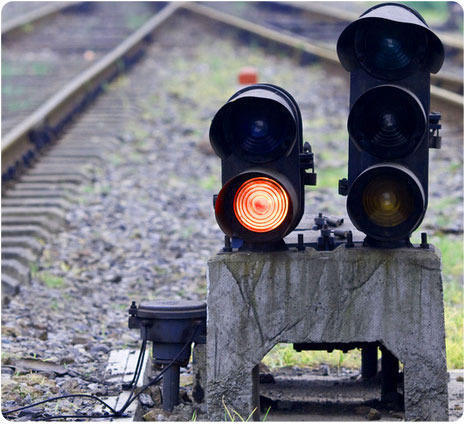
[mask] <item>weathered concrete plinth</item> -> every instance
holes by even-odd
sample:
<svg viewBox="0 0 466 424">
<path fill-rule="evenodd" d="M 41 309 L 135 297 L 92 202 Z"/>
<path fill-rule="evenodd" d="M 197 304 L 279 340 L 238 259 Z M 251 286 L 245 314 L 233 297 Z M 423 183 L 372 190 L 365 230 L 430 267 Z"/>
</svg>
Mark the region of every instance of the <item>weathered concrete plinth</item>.
<svg viewBox="0 0 466 424">
<path fill-rule="evenodd" d="M 214 256 L 208 264 L 207 379 L 207 409 L 210 420 L 221 420 L 225 417 L 222 400 L 246 418 L 258 405 L 258 364 L 271 348 L 279 342 L 296 343 L 379 342 L 392 352 L 404 365 L 405 416 L 407 420 L 448 420 L 447 375 L 446 365 L 441 264 L 437 249 L 400 249 L 390 250 L 359 248 L 347 249 L 342 246 L 331 252 L 319 252 L 309 248 L 305 252 L 247 253 L 233 253 Z"/>
</svg>

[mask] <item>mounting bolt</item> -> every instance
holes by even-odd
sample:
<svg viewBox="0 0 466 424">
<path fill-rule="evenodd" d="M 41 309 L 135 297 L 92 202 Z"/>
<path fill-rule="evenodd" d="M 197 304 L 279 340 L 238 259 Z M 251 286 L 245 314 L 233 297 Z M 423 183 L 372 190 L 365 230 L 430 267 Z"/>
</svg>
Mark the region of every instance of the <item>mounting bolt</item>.
<svg viewBox="0 0 466 424">
<path fill-rule="evenodd" d="M 136 316 L 137 310 L 137 306 L 135 301 L 132 301 L 131 305 L 128 312 L 129 312 L 129 315 L 134 316 Z"/>
<path fill-rule="evenodd" d="M 303 251 L 305 250 L 303 234 L 299 233 L 301 234 L 298 234 L 298 247 L 297 245 L 298 251 Z"/>
<path fill-rule="evenodd" d="M 346 248 L 350 248 L 354 247 L 353 237 L 352 235 L 352 231 L 348 231 L 346 236 L 347 240 L 345 246 Z"/>
<path fill-rule="evenodd" d="M 429 249 L 429 244 L 427 238 L 427 233 L 423 232 L 422 234 L 421 232 L 421 241 L 420 248 L 425 249 Z"/>
<path fill-rule="evenodd" d="M 224 245 L 223 252 L 232 252 L 231 241 L 229 236 L 225 235 L 224 241 Z"/>
</svg>

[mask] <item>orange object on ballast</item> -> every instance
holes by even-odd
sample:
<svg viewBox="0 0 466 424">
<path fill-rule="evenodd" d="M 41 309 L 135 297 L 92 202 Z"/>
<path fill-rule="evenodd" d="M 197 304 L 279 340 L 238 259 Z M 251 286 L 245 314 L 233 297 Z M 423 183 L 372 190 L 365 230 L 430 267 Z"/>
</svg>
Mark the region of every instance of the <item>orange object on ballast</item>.
<svg viewBox="0 0 466 424">
<path fill-rule="evenodd" d="M 258 232 L 264 232 L 271 231 L 279 226 L 284 220 L 287 214 L 289 206 L 289 199 L 287 193 L 282 186 L 270 178 L 260 177 L 255 177 L 243 183 L 235 194 L 234 202 L 234 213 L 240 224 L 251 231 Z"/>
<path fill-rule="evenodd" d="M 240 71 L 238 75 L 238 83 L 242 85 L 257 84 L 258 80 L 258 73 L 256 68 L 252 67 L 245 67 L 240 70 Z"/>
</svg>

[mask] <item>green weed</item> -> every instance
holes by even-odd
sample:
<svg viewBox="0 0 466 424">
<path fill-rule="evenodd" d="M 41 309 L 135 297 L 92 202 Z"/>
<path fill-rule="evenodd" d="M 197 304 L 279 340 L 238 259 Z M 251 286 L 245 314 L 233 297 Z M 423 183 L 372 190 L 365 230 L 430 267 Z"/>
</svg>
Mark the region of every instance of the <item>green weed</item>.
<svg viewBox="0 0 466 424">
<path fill-rule="evenodd" d="M 221 186 L 219 175 L 215 174 L 213 174 L 205 177 L 199 181 L 199 185 L 205 190 L 211 192 L 217 192 Z"/>
<path fill-rule="evenodd" d="M 332 367 L 337 367 L 358 368 L 360 365 L 360 354 L 359 350 L 352 350 L 343 355 L 341 351 L 335 350 L 331 353 L 323 351 L 310 351 L 296 352 L 293 348 L 293 344 L 285 344 L 279 343 L 264 357 L 263 361 L 268 367 L 273 368 L 288 366 L 296 366 L 315 367 L 325 363 Z"/>
<path fill-rule="evenodd" d="M 438 1 L 407 1 L 403 3 L 417 10 L 430 25 L 436 24 L 439 25 L 445 22 L 448 18 L 449 13 L 447 3 Z"/>
<path fill-rule="evenodd" d="M 245 422 L 246 422 L 250 421 L 257 408 L 254 408 L 253 410 L 245 420 L 235 409 L 231 408 L 231 412 L 230 409 L 226 404 L 224 400 L 224 397 L 222 397 L 222 402 L 225 412 L 225 421 L 227 421 L 227 415 L 229 420 L 233 422 L 236 421 L 235 417 L 238 417 L 240 421 Z"/>
<path fill-rule="evenodd" d="M 338 167 L 329 167 L 318 170 L 317 181 L 318 187 L 323 188 L 327 188 L 334 189 L 337 193 L 339 179 L 343 178 L 346 172 L 344 168 Z"/>
<path fill-rule="evenodd" d="M 448 168 L 448 171 L 452 173 L 455 172 L 456 172 L 462 169 L 463 165 L 461 162 L 454 162 L 450 164 Z"/>
<path fill-rule="evenodd" d="M 45 271 L 38 273 L 38 276 L 39 280 L 43 282 L 48 288 L 60 288 L 64 286 L 65 282 L 65 281 L 62 277 L 56 276 L 49 272 Z"/>
<path fill-rule="evenodd" d="M 150 17 L 150 15 L 146 14 L 137 15 L 131 14 L 133 15 L 127 15 L 125 24 L 127 28 L 131 30 L 135 30 L 141 27 Z"/>
<path fill-rule="evenodd" d="M 30 266 L 30 273 L 32 278 L 37 278 L 38 274 L 38 272 L 39 268 L 37 263 L 31 263 Z"/>
<path fill-rule="evenodd" d="M 455 237 L 448 235 L 436 235 L 430 238 L 430 243 L 434 244 L 442 253 L 442 269 L 444 276 L 448 279 L 454 279 L 462 284 L 463 268 L 463 237 Z"/>
</svg>

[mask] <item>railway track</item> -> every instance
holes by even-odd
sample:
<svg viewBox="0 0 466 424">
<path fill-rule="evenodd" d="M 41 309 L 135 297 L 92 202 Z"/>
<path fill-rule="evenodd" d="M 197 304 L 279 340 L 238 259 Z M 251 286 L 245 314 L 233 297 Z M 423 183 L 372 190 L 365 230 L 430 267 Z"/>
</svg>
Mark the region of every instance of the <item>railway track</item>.
<svg viewBox="0 0 466 424">
<path fill-rule="evenodd" d="M 80 5 L 80 2 L 36 2 L 37 4 L 33 2 L 29 2 L 29 7 L 25 9 L 26 12 L 21 13 L 22 7 L 28 7 L 20 4 L 10 5 L 8 6 L 6 12 L 4 10 L 1 18 L 5 18 L 2 24 L 2 37 L 11 37 L 26 29 L 29 30 L 32 26 L 37 24 L 44 20 L 48 20 L 52 17 L 66 10 Z M 13 8 L 13 12 L 8 12 L 11 7 Z"/>
<path fill-rule="evenodd" d="M 35 15 L 32 23 L 17 25 L 12 30 L 2 33 L 3 88 L 2 95 L 2 132 L 3 136 L 26 118 L 74 77 L 95 63 L 120 43 L 153 15 L 155 11 L 163 7 L 162 3 L 125 2 L 113 4 L 107 3 L 82 3 L 44 5 L 48 10 L 36 9 L 36 16 L 39 11 L 42 20 L 37 22 Z M 33 89 L 41 86 L 40 90 Z"/>
<path fill-rule="evenodd" d="M 42 107 L 20 124 L 13 128 L 8 124 L 8 110 L 2 118 L 3 128 L 10 129 L 9 133 L 4 135 L 2 143 L 2 170 L 3 182 L 13 176 L 17 168 L 21 166 L 17 159 L 23 156 L 23 162 L 30 162 L 35 152 L 31 149 L 25 150 L 31 138 L 39 139 L 39 144 L 48 139 L 54 137 L 53 133 L 57 131 L 60 124 L 47 122 L 48 128 L 37 129 L 44 126 L 46 120 L 54 107 L 60 106 L 64 96 L 71 97 L 65 88 L 56 97 L 49 99 L 49 107 Z M 180 7 L 198 15 L 247 32 L 263 39 L 275 42 L 287 47 L 316 57 L 329 63 L 339 66 L 339 62 L 335 50 L 323 44 L 314 43 L 303 37 L 294 34 L 284 33 L 214 9 L 198 4 L 187 3 Z M 433 99 L 461 109 L 463 105 L 463 96 L 444 87 L 453 87 L 457 91 L 462 91 L 462 78 L 447 73 L 432 76 L 433 85 L 431 91 Z M 336 20 L 353 16 L 351 12 L 342 15 L 341 11 L 332 14 L 332 9 L 325 6 L 321 9 L 317 5 L 310 8 L 305 7 L 306 11 L 318 15 L 322 15 Z M 71 82 L 67 87 L 74 86 L 79 88 L 85 85 L 87 76 Z M 50 8 L 50 15 L 54 15 L 63 9 L 63 4 Z M 39 15 L 41 20 L 46 18 L 46 14 L 36 12 L 33 19 Z M 16 18 L 24 26 L 25 19 Z M 11 25 L 14 31 L 19 27 Z M 14 162 L 9 159 L 14 157 Z"/>
<path fill-rule="evenodd" d="M 347 24 L 357 18 L 360 14 L 319 3 L 313 2 L 276 2 L 272 3 L 252 3 L 249 7 L 239 8 L 227 3 L 215 3 L 215 9 L 244 19 L 256 25 L 254 30 L 265 35 L 274 37 L 273 31 L 277 32 L 276 38 L 280 38 L 279 33 L 283 35 L 283 42 L 307 50 L 321 52 L 322 58 L 340 65 L 335 50 L 337 37 Z M 446 34 L 440 34 L 449 55 L 442 71 L 431 76 L 433 97 L 458 107 L 463 104 L 463 73 L 462 69 L 463 43 L 461 38 Z M 243 25 L 239 21 L 235 22 L 230 23 Z M 211 6 L 206 2 L 204 6 Z"/>
<path fill-rule="evenodd" d="M 5 191 L 8 187 L 8 182 L 35 161 L 37 154 L 59 138 L 67 124 L 99 94 L 103 91 L 103 87 L 125 67 L 129 67 L 142 53 L 152 32 L 178 9 L 197 17 L 210 20 L 257 37 L 262 40 L 271 41 L 301 54 L 312 56 L 332 65 L 340 66 L 335 51 L 322 45 L 310 42 L 304 38 L 275 30 L 200 4 L 192 3 L 169 5 L 121 44 L 105 55 L 101 55 L 100 60 L 75 77 L 24 120 L 9 130 L 2 139 L 2 187 Z M 432 85 L 432 98 L 456 107 L 462 107 L 462 96 Z M 4 210 L 4 216 L 21 213 L 15 209 L 21 206 L 20 194 L 15 194 L 15 201 L 8 198 L 8 191 L 3 205 L 12 209 Z M 40 180 L 41 188 L 59 179 L 51 176 Z M 40 209 L 47 205 L 29 199 L 24 201 Z M 63 10 L 63 3 L 59 7 L 49 8 L 51 17 Z M 13 260 L 19 256 L 15 253 L 5 252 L 4 257 Z M 325 7 L 321 13 L 338 20 L 338 15 L 331 15 Z M 17 246 L 7 238 L 7 246 L 15 250 Z M 35 12 L 33 19 L 40 15 L 41 19 L 45 19 L 46 14 Z M 30 196 L 34 194 L 27 185 L 28 191 L 22 196 Z M 59 173 L 59 167 L 55 166 L 53 173 Z M 79 48 L 81 52 L 86 46 L 80 44 Z M 9 119 L 8 111 L 3 119 Z M 52 203 L 51 208 L 56 209 L 57 205 Z M 18 27 L 11 26 L 16 33 Z M 16 19 L 24 24 L 24 19 Z M 77 181 L 68 181 L 71 185 Z M 11 224 L 20 222 L 11 220 Z M 75 47 L 76 41 L 70 44 Z M 68 69 L 67 75 L 72 74 Z"/>
<path fill-rule="evenodd" d="M 291 49 L 297 57 L 308 56 L 333 66 L 336 62 L 329 49 L 288 34 L 280 33 L 195 3 L 169 5 L 155 15 L 121 44 L 104 54 L 82 73 L 76 76 L 23 121 L 7 133 L 2 139 L 2 173 L 5 178 L 2 182 L 2 295 L 7 297 L 5 304 L 23 287 L 28 285 L 30 278 L 30 265 L 41 251 L 45 240 L 53 238 L 67 222 L 66 213 L 81 195 L 83 189 L 89 189 L 102 178 L 98 170 L 105 167 L 105 163 L 115 159 L 113 155 L 121 149 L 125 152 L 132 140 L 121 123 L 132 117 L 151 113 L 138 104 L 138 99 L 146 96 L 149 89 L 155 92 L 161 88 L 151 78 L 150 70 L 137 74 L 136 80 L 148 82 L 129 89 L 125 87 L 125 79 L 114 81 L 116 77 L 136 63 L 150 47 L 152 38 L 159 42 L 159 37 L 172 28 L 172 36 L 166 35 L 159 50 L 151 50 L 159 55 L 164 48 L 178 48 L 173 24 L 189 27 L 189 20 L 201 22 L 218 30 L 237 35 L 247 33 L 249 37 Z M 161 242 L 167 250 L 178 252 L 175 262 L 182 260 L 184 252 L 192 250 L 189 225 L 171 231 L 188 234 L 182 247 L 164 238 Z M 197 154 L 195 149 L 180 143 L 179 149 L 188 149 L 188 153 L 181 152 L 157 151 L 168 162 L 171 154 L 176 155 L 183 173 L 183 181 L 193 179 L 192 170 L 186 170 L 181 166 L 183 157 Z M 188 123 L 193 98 L 171 85 L 169 99 L 174 101 L 181 99 L 185 104 Z M 109 292 L 122 278 L 106 269 L 104 288 Z M 173 185 L 175 212 L 178 204 L 188 201 L 177 183 Z M 112 252 L 115 257 L 133 254 L 105 244 L 103 252 Z M 203 27 L 199 25 L 190 34 L 191 49 L 197 48 L 196 36 Z M 180 135 L 172 126 L 170 130 L 182 139 L 197 133 L 188 127 Z M 203 206 L 194 212 L 190 210 L 183 219 L 192 215 L 192 220 L 202 219 Z M 154 195 L 141 174 L 141 182 L 149 196 L 158 196 L 156 191 Z M 167 121 L 157 118 L 155 127 L 177 119 L 169 115 Z M 201 62 L 193 71 L 186 69 L 186 73 L 204 72 Z M 84 296 L 77 287 L 70 291 L 70 296 Z M 303 80 L 307 74 L 296 64 L 296 71 Z M 129 94 L 130 101 L 119 97 L 119 89 Z M 165 232 L 166 227 L 154 227 L 150 233 Z M 167 143 L 166 135 L 156 136 L 159 143 Z M 127 163 L 129 175 L 131 167 L 138 167 L 137 161 Z M 141 144 L 140 148 L 143 155 L 149 155 L 150 151 Z M 346 164 L 335 157 L 335 163 L 343 168 Z M 142 222 L 151 222 L 155 215 L 150 215 Z M 171 289 L 165 289 L 160 294 L 171 295 Z M 99 280 L 92 280 L 89 286 L 101 284 Z M 194 238 L 206 237 L 199 230 Z M 153 251 L 163 248 L 157 245 L 148 250 Z M 318 105 L 311 103 L 308 113 Z M 102 188 L 102 200 L 108 195 Z M 89 260 L 86 264 L 90 267 L 96 263 Z M 451 155 L 442 159 L 447 164 Z M 143 240 L 153 235 L 138 236 Z M 87 278 L 84 272 L 82 279 L 84 285 Z M 91 113 L 83 113 L 92 105 Z M 331 196 L 335 196 L 336 189 L 332 188 Z M 336 90 L 332 96 L 342 96 Z M 94 256 L 88 252 L 80 256 Z M 119 232 L 119 228 L 115 226 L 112 231 Z M 88 235 L 93 234 L 91 224 Z M 152 288 L 147 283 L 146 292 Z M 339 79 L 342 71 L 336 71 Z M 184 86 L 187 93 L 190 86 Z M 157 210 L 161 216 L 164 210 Z M 208 250 L 204 243 L 201 248 Z M 172 194 L 163 192 L 166 197 Z M 156 266 L 163 268 L 163 263 Z"/>
<path fill-rule="evenodd" d="M 88 179 L 85 169 L 90 162 L 102 160 L 105 151 L 102 146 L 87 142 L 83 143 L 82 138 L 75 138 L 71 141 L 67 141 L 67 126 L 85 107 L 104 91 L 103 87 L 121 72 L 129 67 L 139 58 L 147 44 L 147 40 L 180 6 L 174 4 L 168 6 L 150 19 L 141 27 L 93 65 L 76 76 L 23 121 L 10 130 L 2 140 L 2 301 L 17 293 L 20 286 L 27 283 L 30 277 L 29 264 L 40 250 L 36 238 L 46 239 L 48 233 L 55 233 L 63 220 L 63 211 L 69 204 L 69 197 L 76 191 L 76 187 Z M 82 137 L 89 139 L 93 129 L 111 127 L 115 122 L 118 111 L 110 107 L 108 116 L 101 117 L 84 131 Z M 33 165 L 31 169 L 14 183 L 14 190 L 8 190 L 8 183 L 13 175 Z M 51 145 L 60 137 L 60 144 L 50 149 Z M 44 151 L 48 153 L 38 162 L 38 155 Z"/>
</svg>

